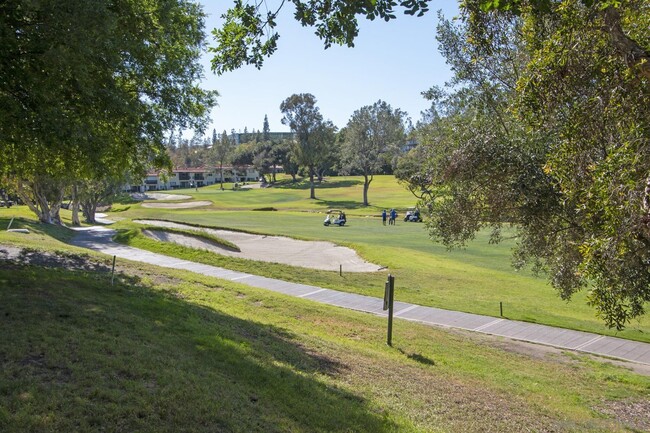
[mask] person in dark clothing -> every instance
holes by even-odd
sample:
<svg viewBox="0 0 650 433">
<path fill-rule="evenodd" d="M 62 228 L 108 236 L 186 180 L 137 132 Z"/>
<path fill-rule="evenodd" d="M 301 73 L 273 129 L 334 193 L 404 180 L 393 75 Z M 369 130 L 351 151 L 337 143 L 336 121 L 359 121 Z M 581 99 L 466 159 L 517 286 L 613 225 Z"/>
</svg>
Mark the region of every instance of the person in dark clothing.
<svg viewBox="0 0 650 433">
<path fill-rule="evenodd" d="M 395 225 L 395 222 L 397 217 L 397 213 L 395 209 L 391 209 L 390 214 L 389 225 Z"/>
</svg>

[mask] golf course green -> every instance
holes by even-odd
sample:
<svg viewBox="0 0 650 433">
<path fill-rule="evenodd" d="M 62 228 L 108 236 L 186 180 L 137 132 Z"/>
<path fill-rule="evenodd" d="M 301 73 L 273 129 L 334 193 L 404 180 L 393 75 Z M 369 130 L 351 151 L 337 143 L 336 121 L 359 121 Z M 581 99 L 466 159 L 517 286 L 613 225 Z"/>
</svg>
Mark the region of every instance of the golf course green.
<svg viewBox="0 0 650 433">
<path fill-rule="evenodd" d="M 617 332 L 606 327 L 587 303 L 587 289 L 566 302 L 561 299 L 543 276 L 535 275 L 528 270 L 516 271 L 511 265 L 511 249 L 517 242 L 514 229 L 505 228 L 503 233 L 505 240 L 499 244 L 491 244 L 488 231 L 480 232 L 466 248 L 450 250 L 429 238 L 425 224 L 404 222 L 403 217 L 407 209 L 416 205 L 417 200 L 391 176 L 375 176 L 369 192 L 370 206 L 365 207 L 361 204 L 363 181 L 357 177 L 329 177 L 317 187 L 317 200 L 309 200 L 308 182 L 300 182 L 295 184 L 286 179 L 271 187 L 234 189 L 230 186 L 223 191 L 216 185 L 197 190 L 174 190 L 193 197 L 188 201 L 210 201 L 213 205 L 194 208 L 146 208 L 137 203 L 115 205 L 107 217 L 119 221 L 114 227 L 120 230 L 119 241 L 166 254 L 266 276 L 379 297 L 383 295 L 383 284 L 389 272 L 397 278 L 396 300 L 498 317 L 503 306 L 503 315 L 508 318 L 650 342 L 650 318 L 632 322 L 624 331 Z M 230 258 L 177 246 L 153 241 L 141 235 L 139 226 L 129 221 L 134 219 L 165 220 L 199 226 L 229 229 L 309 240 L 324 240 L 352 248 L 367 261 L 381 265 L 386 271 L 361 274 L 330 272 Z M 322 225 L 326 212 L 333 209 L 346 211 L 348 222 L 344 227 Z M 382 225 L 381 210 L 396 208 L 399 215 L 395 226 Z"/>
</svg>

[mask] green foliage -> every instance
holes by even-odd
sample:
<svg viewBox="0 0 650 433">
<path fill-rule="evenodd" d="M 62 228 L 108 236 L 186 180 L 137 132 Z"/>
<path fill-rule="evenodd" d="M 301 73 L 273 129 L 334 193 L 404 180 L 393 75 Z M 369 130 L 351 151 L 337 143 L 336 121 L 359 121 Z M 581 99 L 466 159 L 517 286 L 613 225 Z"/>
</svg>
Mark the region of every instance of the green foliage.
<svg viewBox="0 0 650 433">
<path fill-rule="evenodd" d="M 363 202 L 367 207 L 368 203 L 367 193 L 374 174 L 379 174 L 383 166 L 392 162 L 405 138 L 404 125 L 405 113 L 398 109 L 393 110 L 391 106 L 383 101 L 379 100 L 371 106 L 365 106 L 354 112 L 348 122 L 343 135 L 342 158 L 345 172 L 360 172 L 364 177 L 364 185 Z"/>
<path fill-rule="evenodd" d="M 211 152 L 212 160 L 218 164 L 220 169 L 220 181 L 221 189 L 223 189 L 223 182 L 224 176 L 223 165 L 228 162 L 229 162 L 233 155 L 235 145 L 233 141 L 224 130 L 221 135 L 219 139 L 214 141 Z"/>
<path fill-rule="evenodd" d="M 224 23 L 221 28 L 212 30 L 217 46 L 209 49 L 215 54 L 212 60 L 212 70 L 219 74 L 237 69 L 243 65 L 251 64 L 260 69 L 265 58 L 276 52 L 279 35 L 275 30 L 277 16 L 286 2 L 281 2 L 273 12 L 268 10 L 269 5 L 265 2 L 245 3 L 241 0 L 235 0 L 234 4 L 222 17 Z M 429 0 L 402 0 L 398 2 L 393 0 L 353 1 L 319 2 L 314 1 L 288 0 L 295 8 L 294 18 L 304 26 L 314 27 L 316 35 L 323 40 L 326 48 L 334 44 L 354 46 L 354 40 L 358 34 L 358 16 L 371 20 L 378 18 L 388 21 L 396 18 L 395 9 L 398 4 L 405 14 L 422 16 L 428 9 Z"/>
<path fill-rule="evenodd" d="M 271 55 L 277 47 L 278 34 L 267 32 L 265 28 L 271 29 L 275 27 L 275 13 L 268 12 L 263 19 L 257 6 L 245 4 L 240 0 L 236 0 L 234 6 L 221 17 L 226 21 L 221 29 L 213 29 L 213 36 L 218 45 L 217 49 L 211 47 L 210 51 L 215 53 L 212 63 L 212 70 L 219 74 L 236 69 L 243 64 L 251 64 L 260 68 L 265 57 Z M 269 35 L 263 43 L 262 37 Z"/>
<path fill-rule="evenodd" d="M 113 176 L 122 175 L 128 170 L 139 174 L 149 165 L 164 166 L 170 162 L 163 146 L 164 134 L 176 126 L 201 128 L 205 123 L 208 110 L 214 103 L 216 92 L 203 91 L 197 85 L 202 73 L 199 59 L 204 37 L 202 11 L 196 4 L 180 0 L 134 1 L 119 2 L 75 0 L 63 7 L 56 1 L 9 0 L 0 4 L 0 56 L 3 60 L 0 79 L 0 176 L 11 178 L 22 198 L 31 203 L 43 221 L 55 218 L 60 201 L 40 192 L 43 185 L 39 178 L 50 179 L 49 185 L 72 179 L 94 178 L 99 173 Z"/>
<path fill-rule="evenodd" d="M 607 325 L 621 330 L 630 320 L 643 314 L 645 304 L 650 298 L 650 232 L 647 225 L 650 218 L 648 178 L 650 131 L 647 120 L 650 116 L 650 86 L 642 63 L 634 54 L 634 45 L 650 53 L 647 37 L 634 41 L 619 34 L 622 25 L 634 29 L 648 21 L 648 7 L 637 1 L 621 2 L 616 9 L 569 0 L 550 5 L 548 11 L 523 8 L 516 16 L 509 12 L 485 13 L 481 1 L 464 2 L 464 18 L 459 24 L 443 23 L 438 30 L 442 51 L 455 73 L 455 91 L 439 100 L 430 124 L 420 128 L 425 149 L 418 152 L 427 161 L 420 171 L 406 160 L 400 175 L 415 190 L 423 191 L 423 207 L 428 210 L 430 234 L 449 245 L 462 245 L 484 226 L 493 227 L 493 241 L 499 241 L 502 223 L 516 223 L 519 241 L 514 257 L 518 267 L 530 264 L 536 270 L 546 272 L 564 300 L 585 287 L 591 287 L 588 298 Z M 436 90 L 430 96 L 441 97 Z"/>
<path fill-rule="evenodd" d="M 367 1 L 345 0 L 328 2 L 292 0 L 275 3 L 276 9 L 270 12 L 268 2 L 245 3 L 241 0 L 235 0 L 233 6 L 221 17 L 224 21 L 222 28 L 212 30 L 217 46 L 209 48 L 215 55 L 212 61 L 212 70 L 219 74 L 237 69 L 244 65 L 251 64 L 260 69 L 265 59 L 276 51 L 279 35 L 276 31 L 276 18 L 287 2 L 295 7 L 294 18 L 304 26 L 313 27 L 317 36 L 323 41 L 325 48 L 329 48 L 333 44 L 353 46 L 358 33 L 358 18 L 372 20 L 379 18 L 388 21 L 396 19 L 397 9 L 408 15 L 416 15 L 420 17 L 429 11 L 430 0 L 377 0 Z M 460 4 L 467 9 L 473 9 L 480 13 L 469 19 L 474 30 L 481 30 L 482 16 L 494 13 L 503 13 L 513 16 L 531 13 L 541 16 L 549 15 L 558 4 L 550 0 L 463 0 Z M 629 38 L 620 31 L 619 36 L 619 48 L 628 54 L 628 63 L 639 68 L 646 77 L 650 77 L 650 54 L 634 42 L 635 36 Z M 608 10 L 614 13 L 624 3 L 617 0 L 578 0 L 577 5 L 595 10 Z M 642 33 L 648 27 L 638 26 Z"/>
<path fill-rule="evenodd" d="M 280 108 L 283 114 L 282 123 L 289 126 L 296 135 L 296 139 L 292 151 L 295 161 L 308 169 L 310 180 L 310 198 L 315 199 L 314 177 L 320 164 L 327 160 L 334 141 L 335 127 L 331 121 L 325 121 L 316 104 L 316 99 L 312 94 L 295 94 L 287 98 L 281 103 Z"/>
</svg>

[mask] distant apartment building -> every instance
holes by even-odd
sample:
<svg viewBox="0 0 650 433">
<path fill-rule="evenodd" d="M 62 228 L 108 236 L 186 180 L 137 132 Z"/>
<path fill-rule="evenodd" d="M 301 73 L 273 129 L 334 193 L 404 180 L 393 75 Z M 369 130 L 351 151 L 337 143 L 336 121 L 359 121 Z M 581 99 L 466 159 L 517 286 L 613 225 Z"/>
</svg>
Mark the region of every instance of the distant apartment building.
<svg viewBox="0 0 650 433">
<path fill-rule="evenodd" d="M 407 140 L 405 144 L 401 147 L 401 151 L 405 153 L 406 153 L 418 146 L 419 143 L 418 143 L 417 139 L 412 138 Z"/>
<path fill-rule="evenodd" d="M 175 168 L 172 173 L 160 172 L 149 172 L 143 180 L 141 184 L 128 184 L 124 186 L 124 191 L 136 192 L 157 191 L 190 188 L 196 188 L 216 184 L 221 182 L 221 172 L 219 167 L 206 167 L 202 168 Z M 251 166 L 241 167 L 223 166 L 223 182 L 246 182 L 259 180 L 259 173 Z"/>
<path fill-rule="evenodd" d="M 262 139 L 262 131 L 255 131 L 257 132 L 237 133 L 231 133 L 229 136 L 232 141 L 237 145 L 249 142 L 254 140 L 257 138 Z M 295 138 L 295 134 L 292 132 L 269 132 L 269 140 L 278 142 L 287 139 L 291 140 Z"/>
</svg>

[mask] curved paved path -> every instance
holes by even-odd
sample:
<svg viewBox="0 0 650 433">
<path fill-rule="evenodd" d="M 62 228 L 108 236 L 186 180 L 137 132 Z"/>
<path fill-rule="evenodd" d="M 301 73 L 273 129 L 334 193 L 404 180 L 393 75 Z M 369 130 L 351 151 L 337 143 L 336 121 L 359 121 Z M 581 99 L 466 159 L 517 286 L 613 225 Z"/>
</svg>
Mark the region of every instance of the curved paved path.
<svg viewBox="0 0 650 433">
<path fill-rule="evenodd" d="M 462 329 L 561 348 L 620 359 L 650 366 L 650 344 L 578 331 L 467 313 L 446 310 L 401 302 L 394 302 L 395 318 L 419 322 L 428 325 Z M 111 239 L 114 231 L 103 227 L 80 228 L 72 244 L 122 258 L 170 268 L 181 269 L 228 280 L 322 303 L 384 316 L 383 299 L 272 279 L 174 258 L 114 243 Z"/>
</svg>

